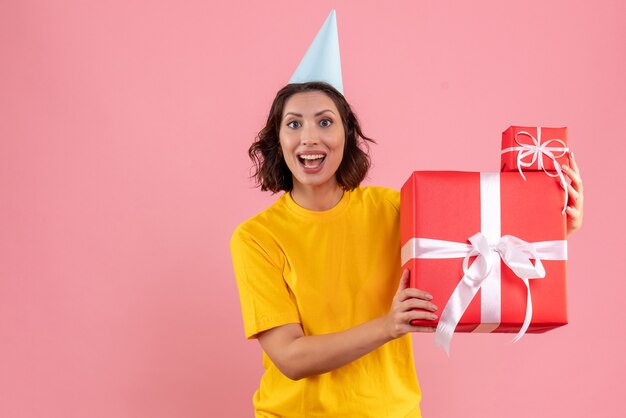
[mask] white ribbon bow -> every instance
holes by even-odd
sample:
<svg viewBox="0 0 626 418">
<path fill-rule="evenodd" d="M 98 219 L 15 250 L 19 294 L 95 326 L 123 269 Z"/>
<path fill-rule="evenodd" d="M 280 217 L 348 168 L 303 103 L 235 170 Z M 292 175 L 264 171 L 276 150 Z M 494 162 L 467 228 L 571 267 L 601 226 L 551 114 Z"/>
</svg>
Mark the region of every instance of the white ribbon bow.
<svg viewBox="0 0 626 418">
<path fill-rule="evenodd" d="M 547 241 L 530 243 L 509 235 L 501 237 L 496 244 L 490 245 L 485 235 L 479 232 L 469 238 L 470 244 L 425 238 L 412 238 L 402 248 L 402 264 L 413 258 L 443 259 L 464 257 L 463 266 L 464 275 L 453 292 L 442 313 L 437 327 L 435 341 L 438 346 L 442 346 L 448 355 L 453 334 L 463 314 L 478 291 L 483 285 L 500 259 L 523 281 L 527 290 L 527 306 L 523 325 L 513 341 L 518 341 L 526 332 L 531 322 L 533 309 L 529 283 L 530 279 L 545 278 L 545 270 L 540 260 L 567 260 L 567 242 L 563 240 Z M 499 298 L 497 301 L 482 301 L 482 303 L 495 304 L 495 309 L 500 310 Z M 477 257 L 469 267 L 469 259 L 473 256 Z M 536 260 L 534 266 L 530 259 Z"/>
<path fill-rule="evenodd" d="M 517 132 L 514 138 L 515 142 L 520 146 L 511 147 L 501 150 L 502 154 L 509 152 L 518 151 L 517 158 L 517 164 L 519 172 L 524 180 L 526 180 L 522 167 L 529 168 L 537 161 L 539 169 L 544 171 L 548 175 L 552 177 L 559 177 L 560 182 L 565 191 L 565 200 L 562 212 L 564 215 L 568 201 L 568 188 L 560 166 L 557 162 L 557 158 L 564 156 L 569 150 L 564 141 L 560 139 L 552 139 L 541 143 L 541 127 L 537 127 L 537 138 L 528 132 L 524 131 Z M 551 173 L 545 168 L 543 157 L 544 155 L 552 160 L 554 169 L 556 174 Z M 518 139 L 518 135 L 524 135 L 530 137 L 534 143 L 531 144 L 522 143 Z M 560 144 L 560 147 L 548 146 L 553 142 Z M 523 160 L 529 156 L 532 156 L 531 160 L 527 162 Z"/>
</svg>

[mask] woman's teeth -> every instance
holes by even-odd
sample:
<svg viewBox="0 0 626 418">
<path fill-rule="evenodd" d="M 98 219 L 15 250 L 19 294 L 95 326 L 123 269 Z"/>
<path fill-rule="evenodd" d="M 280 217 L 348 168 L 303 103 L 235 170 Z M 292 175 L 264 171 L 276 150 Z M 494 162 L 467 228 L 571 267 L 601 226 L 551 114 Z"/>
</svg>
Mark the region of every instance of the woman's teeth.
<svg viewBox="0 0 626 418">
<path fill-rule="evenodd" d="M 307 168 L 314 168 L 319 166 L 323 160 L 325 156 L 326 155 L 320 154 L 312 154 L 308 155 L 301 155 L 300 158 L 303 162 L 303 165 Z"/>
</svg>

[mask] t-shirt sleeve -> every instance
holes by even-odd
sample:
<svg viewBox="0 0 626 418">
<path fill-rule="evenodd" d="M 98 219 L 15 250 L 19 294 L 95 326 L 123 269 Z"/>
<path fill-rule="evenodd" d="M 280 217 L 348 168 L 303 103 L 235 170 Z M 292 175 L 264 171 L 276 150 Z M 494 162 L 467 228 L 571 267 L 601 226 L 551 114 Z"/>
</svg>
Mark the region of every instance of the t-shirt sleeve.
<svg viewBox="0 0 626 418">
<path fill-rule="evenodd" d="M 254 338 L 261 332 L 282 325 L 301 322 L 296 304 L 283 277 L 283 268 L 278 260 L 273 259 L 268 248 L 264 248 L 262 240 L 256 239 L 239 227 L 234 233 L 230 241 L 232 260 L 240 298 L 246 338 Z"/>
<path fill-rule="evenodd" d="M 397 191 L 392 189 L 385 189 L 386 198 L 392 205 L 396 210 L 399 214 L 400 206 L 400 192 Z"/>
</svg>

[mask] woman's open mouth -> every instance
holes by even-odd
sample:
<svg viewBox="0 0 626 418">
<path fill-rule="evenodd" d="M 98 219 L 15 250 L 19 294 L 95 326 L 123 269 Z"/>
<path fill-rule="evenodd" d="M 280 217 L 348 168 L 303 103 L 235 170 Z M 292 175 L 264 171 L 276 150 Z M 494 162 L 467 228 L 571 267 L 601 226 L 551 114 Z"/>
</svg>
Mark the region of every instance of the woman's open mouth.
<svg viewBox="0 0 626 418">
<path fill-rule="evenodd" d="M 303 167 L 308 171 L 315 171 L 321 167 L 325 159 L 326 154 L 320 153 L 312 153 L 310 154 L 302 154 L 298 156 L 298 158 Z"/>
</svg>

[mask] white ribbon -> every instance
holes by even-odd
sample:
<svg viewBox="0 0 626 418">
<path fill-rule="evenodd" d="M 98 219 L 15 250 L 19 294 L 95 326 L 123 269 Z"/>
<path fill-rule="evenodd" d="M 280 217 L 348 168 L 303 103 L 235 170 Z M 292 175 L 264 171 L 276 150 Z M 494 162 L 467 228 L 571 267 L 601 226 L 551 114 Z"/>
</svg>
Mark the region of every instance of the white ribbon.
<svg viewBox="0 0 626 418">
<path fill-rule="evenodd" d="M 481 173 L 481 231 L 468 238 L 470 244 L 426 238 L 412 238 L 402 248 L 402 265 L 414 258 L 435 259 L 463 258 L 463 268 L 464 274 L 449 299 L 440 317 L 435 340 L 449 354 L 451 340 L 454 332 L 462 316 L 479 289 L 483 288 L 481 295 L 481 324 L 490 324 L 489 330 L 496 329 L 500 322 L 501 303 L 500 280 L 500 259 L 523 281 L 527 290 L 527 304 L 524 322 L 514 341 L 518 341 L 526 332 L 532 319 L 532 303 L 529 280 L 544 278 L 546 273 L 540 260 L 567 260 L 567 241 L 561 240 L 536 242 L 530 243 L 509 235 L 490 240 L 494 232 L 500 230 L 500 216 L 489 218 L 483 215 L 493 212 L 493 207 L 500 207 L 499 173 Z M 473 263 L 469 266 L 469 258 L 477 255 Z M 536 260 L 534 266 L 530 259 Z M 497 187 L 493 184 L 497 181 Z"/>
<path fill-rule="evenodd" d="M 553 139 L 541 142 L 541 127 L 537 127 L 537 138 L 528 132 L 522 131 L 516 133 L 514 139 L 518 146 L 510 147 L 502 150 L 501 154 L 509 152 L 518 151 L 517 158 L 517 166 L 522 178 L 526 179 L 522 169 L 530 167 L 537 161 L 539 170 L 543 170 L 548 175 L 552 177 L 559 177 L 560 182 L 565 191 L 565 200 L 562 212 L 564 215 L 568 201 L 568 188 L 560 166 L 556 160 L 570 151 L 562 139 Z M 550 173 L 545 166 L 543 157 L 544 155 L 552 160 L 555 174 Z M 518 135 L 524 135 L 530 137 L 533 142 L 532 144 L 521 143 L 518 139 Z M 560 144 L 560 147 L 548 146 L 553 142 Z M 530 161 L 524 161 L 528 156 L 532 156 Z"/>
</svg>

